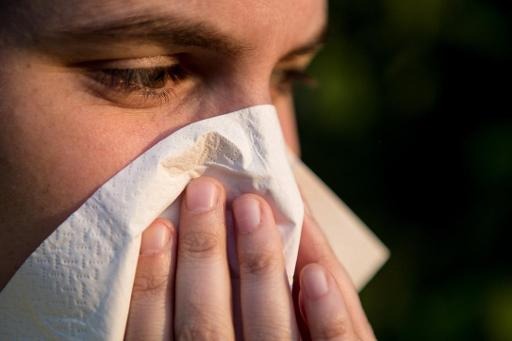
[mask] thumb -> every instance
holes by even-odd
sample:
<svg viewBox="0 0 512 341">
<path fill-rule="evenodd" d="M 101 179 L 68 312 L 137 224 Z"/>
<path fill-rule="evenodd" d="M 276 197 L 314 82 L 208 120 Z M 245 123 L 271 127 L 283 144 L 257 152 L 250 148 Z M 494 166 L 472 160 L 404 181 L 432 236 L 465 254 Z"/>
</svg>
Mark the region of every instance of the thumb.
<svg viewBox="0 0 512 341">
<path fill-rule="evenodd" d="M 130 305 L 130 309 L 125 337 L 126 340 L 171 340 L 172 336 L 173 289 L 176 247 L 176 231 L 169 221 L 162 219 L 157 219 L 146 229 L 142 235 L 141 247 L 137 267 Z"/>
</svg>

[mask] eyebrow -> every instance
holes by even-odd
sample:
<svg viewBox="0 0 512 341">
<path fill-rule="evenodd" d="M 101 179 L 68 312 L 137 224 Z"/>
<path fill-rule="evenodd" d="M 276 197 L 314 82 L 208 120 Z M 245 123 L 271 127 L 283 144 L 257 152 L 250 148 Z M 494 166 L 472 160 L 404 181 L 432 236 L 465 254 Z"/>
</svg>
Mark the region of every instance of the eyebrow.
<svg viewBox="0 0 512 341">
<path fill-rule="evenodd" d="M 133 41 L 154 42 L 163 46 L 176 45 L 174 46 L 193 47 L 215 51 L 229 55 L 233 55 L 250 48 L 241 42 L 220 32 L 207 23 L 170 17 L 146 16 L 140 15 L 115 20 L 104 23 L 92 23 L 58 30 L 47 35 L 50 39 L 56 41 L 75 42 L 80 44 L 89 43 L 100 44 L 100 43 Z"/>
<path fill-rule="evenodd" d="M 169 16 L 141 15 L 136 15 L 104 22 L 100 22 L 78 25 L 74 27 L 59 29 L 53 32 L 45 34 L 56 46 L 76 45 L 81 46 L 89 44 L 97 45 L 132 41 L 153 42 L 165 47 L 169 46 L 192 47 L 208 50 L 227 55 L 236 55 L 243 51 L 252 50 L 247 44 L 221 32 L 213 26 L 203 22 Z M 324 25 L 318 34 L 310 41 L 284 55 L 281 60 L 287 60 L 298 56 L 315 53 L 324 44 L 327 34 L 327 25 Z"/>
</svg>

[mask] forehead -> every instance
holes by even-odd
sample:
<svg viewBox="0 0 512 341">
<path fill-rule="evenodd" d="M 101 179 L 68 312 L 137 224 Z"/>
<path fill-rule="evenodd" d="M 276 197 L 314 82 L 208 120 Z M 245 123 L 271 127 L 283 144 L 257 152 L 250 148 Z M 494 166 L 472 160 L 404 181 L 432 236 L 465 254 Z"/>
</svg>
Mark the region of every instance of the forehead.
<svg viewBox="0 0 512 341">
<path fill-rule="evenodd" d="M 140 15 L 150 16 L 155 15 L 173 20 L 177 18 L 202 22 L 222 33 L 259 50 L 263 45 L 271 50 L 281 50 L 286 51 L 314 39 L 323 29 L 326 23 L 326 0 L 181 0 L 126 0 L 122 1 L 94 0 L 85 1 L 75 0 L 48 0 L 37 2 L 37 8 L 31 5 L 31 11 L 37 19 L 39 29 L 43 29 L 48 31 L 65 29 L 74 26 L 85 26 L 113 20 L 117 21 Z"/>
</svg>

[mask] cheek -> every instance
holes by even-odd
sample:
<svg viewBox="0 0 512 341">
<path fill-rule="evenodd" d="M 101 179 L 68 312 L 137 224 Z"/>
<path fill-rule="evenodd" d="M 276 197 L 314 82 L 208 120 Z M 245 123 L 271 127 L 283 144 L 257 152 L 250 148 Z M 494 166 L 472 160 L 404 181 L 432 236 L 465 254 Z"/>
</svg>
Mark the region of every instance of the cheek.
<svg viewBox="0 0 512 341">
<path fill-rule="evenodd" d="M 34 211 L 33 218 L 38 221 L 44 221 L 50 224 L 57 224 L 70 213 L 107 180 L 156 141 L 164 130 L 171 130 L 173 125 L 168 122 L 165 127 L 154 117 L 144 114 L 138 115 L 113 111 L 105 106 L 83 105 L 77 95 L 64 88 L 59 88 L 59 82 L 46 78 L 43 82 L 31 81 L 31 88 L 20 88 L 14 80 L 6 80 L 0 107 L 0 119 L 3 123 L 0 128 L 0 185 L 4 198 L 13 198 L 20 214 Z"/>
<path fill-rule="evenodd" d="M 297 128 L 294 107 L 293 103 L 293 99 L 291 95 L 287 96 L 281 95 L 273 97 L 273 104 L 275 105 L 278 112 L 279 119 L 286 144 L 295 155 L 300 156 L 300 147 Z"/>
<path fill-rule="evenodd" d="M 11 113 L 18 117 L 10 123 L 4 136 L 10 140 L 3 148 L 4 157 L 16 172 L 15 178 L 7 179 L 17 183 L 17 190 L 24 188 L 24 199 L 28 202 L 37 201 L 40 208 L 51 215 L 66 209 L 65 205 L 75 206 L 92 192 L 122 166 L 132 155 L 136 155 L 141 149 L 140 145 L 142 141 L 134 134 L 130 140 L 111 130 L 124 128 L 118 125 L 110 125 L 106 122 L 91 123 L 62 117 L 48 110 L 29 108 L 21 106 Z M 71 109 L 66 111 L 66 115 L 72 116 L 76 113 Z M 62 109 L 67 108 L 63 104 Z"/>
<path fill-rule="evenodd" d="M 38 80 L 33 76 L 29 83 L 20 82 L 20 75 L 7 74 L 0 69 L 0 82 L 2 89 L 0 100 L 0 218 L 0 249 L 7 250 L 8 255 L 0 260 L 0 283 L 5 278 L 10 278 L 11 273 L 60 223 L 83 203 L 99 186 L 152 144 L 159 137 L 161 124 L 147 115 L 122 115 L 104 106 L 92 106 L 82 102 L 74 91 L 69 88 L 69 82 L 60 82 L 48 76 Z M 171 125 L 167 124 L 166 128 L 170 129 Z"/>
</svg>

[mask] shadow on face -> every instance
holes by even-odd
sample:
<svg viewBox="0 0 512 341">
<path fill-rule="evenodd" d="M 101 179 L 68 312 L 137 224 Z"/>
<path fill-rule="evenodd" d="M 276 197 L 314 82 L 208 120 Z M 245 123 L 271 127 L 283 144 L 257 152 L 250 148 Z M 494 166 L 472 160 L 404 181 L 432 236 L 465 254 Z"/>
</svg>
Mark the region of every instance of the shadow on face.
<svg viewBox="0 0 512 341">
<path fill-rule="evenodd" d="M 78 1 L 51 0 L 35 2 L 8 2 L 4 6 L 0 31 L 2 39 L 0 79 L 0 175 L 0 288 L 21 263 L 58 225 L 105 181 L 160 139 L 191 122 L 257 104 L 272 103 L 277 107 L 286 141 L 298 153 L 298 141 L 295 127 L 291 86 L 294 81 L 307 79 L 304 72 L 322 42 L 326 21 L 326 2 L 315 0 L 236 1 L 232 0 L 204 1 L 132 1 L 128 3 L 112 1 Z"/>
</svg>

